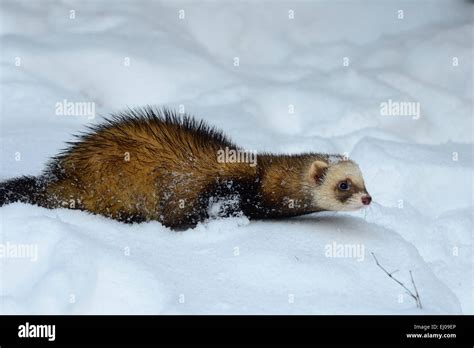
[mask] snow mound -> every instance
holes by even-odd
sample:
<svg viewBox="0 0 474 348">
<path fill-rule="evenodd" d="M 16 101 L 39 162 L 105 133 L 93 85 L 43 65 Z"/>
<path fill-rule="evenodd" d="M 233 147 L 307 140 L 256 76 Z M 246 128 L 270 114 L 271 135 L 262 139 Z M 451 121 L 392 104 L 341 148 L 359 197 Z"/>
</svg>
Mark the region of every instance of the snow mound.
<svg viewBox="0 0 474 348">
<path fill-rule="evenodd" d="M 1 235 L 12 244 L 26 243 L 38 245 L 38 260 L 8 258 L 1 262 L 3 313 L 59 313 L 63 314 L 104 313 L 158 313 L 167 314 L 190 313 L 271 313 L 275 314 L 292 313 L 420 313 L 402 289 L 377 267 L 371 255 L 372 251 L 384 266 L 392 270 L 399 269 L 399 278 L 410 286 L 409 270 L 412 270 L 425 309 L 421 313 L 461 313 L 460 304 L 453 292 L 437 278 L 421 257 L 415 247 L 395 232 L 350 216 L 314 216 L 275 222 L 249 222 L 245 217 L 209 221 L 199 225 L 196 229 L 183 232 L 173 232 L 154 222 L 129 226 L 85 213 L 65 210 L 52 211 L 17 203 L 1 209 L 4 228 Z M 355 246 L 358 251 L 351 255 L 340 251 L 347 245 Z"/>
</svg>

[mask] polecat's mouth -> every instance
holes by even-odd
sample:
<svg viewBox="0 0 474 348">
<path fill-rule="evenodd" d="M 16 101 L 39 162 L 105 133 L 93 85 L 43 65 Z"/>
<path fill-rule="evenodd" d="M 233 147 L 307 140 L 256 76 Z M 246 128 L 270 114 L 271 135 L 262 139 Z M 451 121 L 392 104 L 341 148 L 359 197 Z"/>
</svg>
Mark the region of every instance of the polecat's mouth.
<svg viewBox="0 0 474 348">
<path fill-rule="evenodd" d="M 372 197 L 367 193 L 355 193 L 351 198 L 346 201 L 345 206 L 342 210 L 353 211 L 368 207 L 372 201 Z"/>
</svg>

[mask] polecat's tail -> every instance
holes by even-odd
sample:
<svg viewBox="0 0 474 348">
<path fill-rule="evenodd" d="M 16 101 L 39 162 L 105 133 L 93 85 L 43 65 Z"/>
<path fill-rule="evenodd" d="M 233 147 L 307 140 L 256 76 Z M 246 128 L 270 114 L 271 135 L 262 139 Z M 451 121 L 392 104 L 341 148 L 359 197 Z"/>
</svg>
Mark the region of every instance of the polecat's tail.
<svg viewBox="0 0 474 348">
<path fill-rule="evenodd" d="M 24 176 L 5 181 L 0 183 L 0 206 L 15 202 L 20 202 L 41 205 L 44 200 L 44 195 L 45 187 L 36 177 Z"/>
</svg>

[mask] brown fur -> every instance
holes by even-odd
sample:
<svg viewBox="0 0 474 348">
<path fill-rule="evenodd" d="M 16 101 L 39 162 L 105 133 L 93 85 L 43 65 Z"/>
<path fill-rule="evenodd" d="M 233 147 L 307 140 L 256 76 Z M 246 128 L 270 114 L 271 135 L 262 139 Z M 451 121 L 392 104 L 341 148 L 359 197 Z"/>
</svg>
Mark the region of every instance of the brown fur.
<svg viewBox="0 0 474 348">
<path fill-rule="evenodd" d="M 12 190 L 3 185 L 3 204 L 17 200 L 33 203 L 50 208 L 63 207 L 84 210 L 126 222 L 156 220 L 173 227 L 196 223 L 208 217 L 209 201 L 238 195 L 238 203 L 224 214 L 231 215 L 241 212 L 251 218 L 262 218 L 291 216 L 326 210 L 315 204 L 315 187 L 320 186 L 328 172 L 328 155 L 308 154 L 290 156 L 265 154 L 259 156 L 256 167 L 245 163 L 218 163 L 217 151 L 224 148 L 239 149 L 221 133 L 203 123 L 186 116 L 181 117 L 168 110 L 157 110 L 146 108 L 129 111 L 118 115 L 83 135 L 60 155 L 54 158 L 44 175 L 36 180 L 35 198 L 23 200 L 11 194 Z M 22 186 L 19 180 L 16 186 Z"/>
</svg>

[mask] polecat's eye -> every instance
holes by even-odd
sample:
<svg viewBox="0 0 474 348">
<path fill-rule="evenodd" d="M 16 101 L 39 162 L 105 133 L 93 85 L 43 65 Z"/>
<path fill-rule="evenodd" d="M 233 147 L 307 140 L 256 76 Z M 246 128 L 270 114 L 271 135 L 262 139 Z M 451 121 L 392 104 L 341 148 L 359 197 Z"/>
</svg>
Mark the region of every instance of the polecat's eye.
<svg viewBox="0 0 474 348">
<path fill-rule="evenodd" d="M 345 191 L 349 190 L 350 186 L 350 183 L 346 181 L 343 181 L 338 184 L 338 188 L 343 191 Z"/>
</svg>

